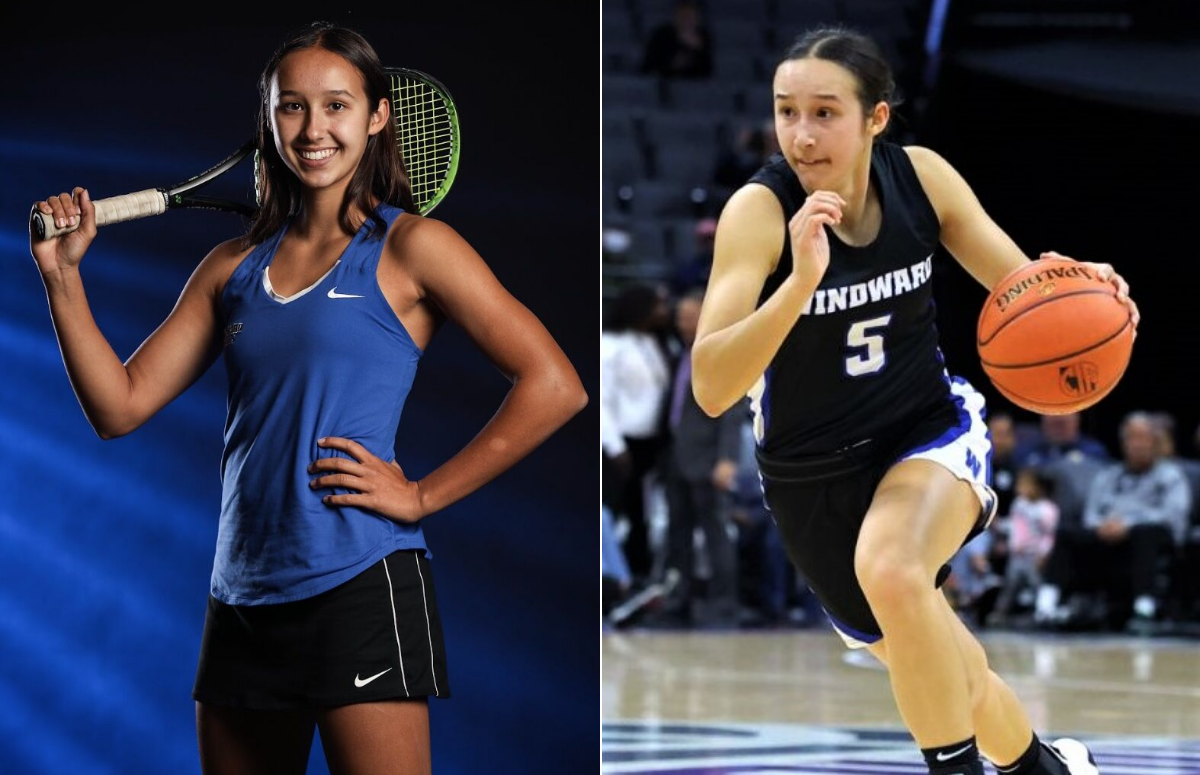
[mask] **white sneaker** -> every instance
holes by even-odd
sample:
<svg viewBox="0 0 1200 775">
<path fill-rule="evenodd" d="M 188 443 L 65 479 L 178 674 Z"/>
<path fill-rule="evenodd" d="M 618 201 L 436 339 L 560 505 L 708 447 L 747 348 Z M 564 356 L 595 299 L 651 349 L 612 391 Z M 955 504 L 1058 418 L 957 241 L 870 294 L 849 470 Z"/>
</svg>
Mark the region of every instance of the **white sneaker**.
<svg viewBox="0 0 1200 775">
<path fill-rule="evenodd" d="M 1147 619 L 1153 619 L 1157 611 L 1157 607 L 1155 599 L 1148 595 L 1141 595 L 1136 598 L 1133 607 L 1134 613 L 1138 616 Z"/>
<path fill-rule="evenodd" d="M 1049 621 L 1054 619 L 1054 614 L 1059 607 L 1061 592 L 1057 586 L 1042 584 L 1037 591 L 1035 601 L 1035 618 L 1040 621 Z"/>
<path fill-rule="evenodd" d="M 1059 738 L 1049 744 L 1049 749 L 1059 757 L 1066 765 L 1070 775 L 1098 775 L 1099 772 L 1094 759 L 1089 749 L 1080 741 L 1069 738 Z"/>
</svg>

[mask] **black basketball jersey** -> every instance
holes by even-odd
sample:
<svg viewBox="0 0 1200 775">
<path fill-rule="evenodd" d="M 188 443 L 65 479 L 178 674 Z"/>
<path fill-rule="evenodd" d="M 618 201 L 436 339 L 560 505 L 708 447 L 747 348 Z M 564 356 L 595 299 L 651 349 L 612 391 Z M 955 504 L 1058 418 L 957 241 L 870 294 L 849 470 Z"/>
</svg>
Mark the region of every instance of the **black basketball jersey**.
<svg viewBox="0 0 1200 775">
<path fill-rule="evenodd" d="M 827 227 L 831 261 L 819 287 L 764 374 L 749 394 L 760 450 L 777 458 L 834 452 L 869 438 L 893 435 L 895 426 L 946 405 L 950 399 L 949 380 L 939 346 L 932 289 L 932 260 L 939 243 L 940 223 L 902 146 L 879 140 L 872 150 L 870 176 L 883 212 L 879 233 L 869 246 L 847 246 Z M 781 202 L 788 222 L 807 198 L 798 178 L 778 152 L 748 180 L 768 187 Z M 785 230 L 780 263 L 767 280 L 758 303 L 762 304 L 792 272 L 791 240 Z"/>
</svg>

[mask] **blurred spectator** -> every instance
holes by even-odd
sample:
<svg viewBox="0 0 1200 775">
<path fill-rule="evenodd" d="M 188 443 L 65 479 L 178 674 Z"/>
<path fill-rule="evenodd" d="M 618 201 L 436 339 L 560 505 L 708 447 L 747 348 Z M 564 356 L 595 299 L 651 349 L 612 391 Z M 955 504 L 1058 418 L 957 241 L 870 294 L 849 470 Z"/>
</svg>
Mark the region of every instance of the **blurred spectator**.
<svg viewBox="0 0 1200 775">
<path fill-rule="evenodd" d="M 741 127 L 734 138 L 733 144 L 719 155 L 714 168 L 714 183 L 725 188 L 737 189 L 744 185 L 753 173 L 757 171 L 779 148 L 773 119 L 768 119 L 759 124 L 746 124 Z"/>
<path fill-rule="evenodd" d="M 605 404 L 600 402 L 600 429 L 602 458 L 601 515 L 602 519 L 601 540 L 602 612 L 606 617 L 613 608 L 628 596 L 632 588 L 633 579 L 623 551 L 613 516 L 613 511 L 619 503 L 631 469 L 630 457 L 623 437 L 615 427 Z"/>
<path fill-rule="evenodd" d="M 743 624 L 750 627 L 790 626 L 797 623 L 812 624 L 826 621 L 814 596 L 806 587 L 789 561 L 778 530 L 765 504 L 755 451 L 756 445 L 751 418 L 747 413 L 741 424 L 741 458 L 735 488 L 731 494 L 731 517 L 737 528 L 739 567 L 739 591 L 743 606 Z M 793 618 L 789 609 L 794 601 L 801 605 L 796 614 L 804 616 L 802 621 Z"/>
<path fill-rule="evenodd" d="M 1200 424 L 1192 438 L 1194 448 L 1191 455 L 1174 458 L 1183 471 L 1189 483 L 1192 499 L 1188 533 L 1185 539 L 1181 561 L 1178 566 L 1178 572 L 1176 590 L 1178 596 L 1179 614 L 1182 619 L 1200 622 Z"/>
<path fill-rule="evenodd" d="M 1082 528 L 1058 531 L 1052 556 L 1046 567 L 1046 584 L 1039 590 L 1036 615 L 1041 621 L 1061 619 L 1064 614 L 1080 616 L 1097 624 L 1118 624 L 1127 621 L 1137 630 L 1155 620 L 1169 588 L 1170 573 L 1178 547 L 1183 543 L 1191 501 L 1190 487 L 1180 466 L 1157 455 L 1160 447 L 1153 418 L 1145 412 L 1132 412 L 1122 421 L 1120 432 L 1123 460 L 1105 467 L 1094 479 L 1085 506 Z M 1064 612 L 1059 606 L 1060 595 L 1071 592 L 1091 597 L 1090 604 L 1082 613 L 1077 601 Z"/>
<path fill-rule="evenodd" d="M 710 30 L 703 19 L 701 4 L 695 0 L 677 0 L 673 6 L 671 19 L 653 27 L 647 38 L 641 68 L 643 74 L 682 78 L 707 78 L 713 74 L 713 50 Z"/>
<path fill-rule="evenodd" d="M 1161 411 L 1149 414 L 1153 426 L 1156 443 L 1156 453 L 1159 458 L 1173 460 L 1177 458 L 1177 451 L 1175 441 L 1176 422 L 1174 416 L 1170 412 Z"/>
<path fill-rule="evenodd" d="M 601 534 L 602 615 L 606 616 L 622 601 L 627 598 L 632 588 L 632 577 L 617 535 L 611 509 L 602 503 L 601 508 L 602 525 Z"/>
<path fill-rule="evenodd" d="M 1016 497 L 1012 503 L 1007 522 L 1007 555 L 1003 586 L 994 609 L 999 621 L 1006 621 L 1014 609 L 1014 604 L 1021 603 L 1027 608 L 1032 605 L 1032 596 L 1041 585 L 1044 564 L 1053 547 L 1059 518 L 1059 509 L 1051 497 L 1053 481 L 1038 469 L 1029 467 L 1020 470 L 1016 479 Z M 1022 597 L 1027 594 L 1031 598 L 1026 602 Z"/>
<path fill-rule="evenodd" d="M 626 448 L 613 456 L 629 455 L 616 469 L 621 479 L 620 492 L 610 495 L 614 516 L 626 518 L 629 529 L 625 544 L 625 555 L 636 583 L 649 577 L 653 564 L 646 513 L 648 493 L 656 472 L 664 442 L 665 403 L 670 379 L 670 367 L 661 337 L 667 326 L 669 313 L 667 288 L 643 283 L 630 283 L 623 287 L 611 306 L 611 314 L 601 335 L 601 401 L 611 423 L 609 450 L 620 448 L 611 439 L 619 435 Z"/>
<path fill-rule="evenodd" d="M 952 558 L 949 564 L 952 572 L 944 587 L 952 605 L 959 613 L 977 625 L 983 624 L 991 604 L 1001 585 L 1001 578 L 994 572 L 991 562 L 994 533 L 985 530 L 961 548 Z"/>
<path fill-rule="evenodd" d="M 709 626 L 736 626 L 738 610 L 736 550 L 727 519 L 727 499 L 737 477 L 744 406 L 735 406 L 716 419 L 704 414 L 694 399 L 691 386 L 691 347 L 695 339 L 704 292 L 698 288 L 681 297 L 676 306 L 676 327 L 683 349 L 675 372 L 669 406 L 670 444 L 666 467 L 666 482 L 668 502 L 668 548 L 666 566 L 679 571 L 679 581 L 662 614 L 670 624 L 697 624 Z M 710 575 L 702 606 L 695 593 L 695 530 L 701 530 Z"/>
<path fill-rule="evenodd" d="M 1017 429 L 1013 415 L 1003 410 L 995 410 L 989 414 L 987 421 L 989 436 L 992 443 L 991 468 L 991 484 L 998 497 L 997 513 L 988 530 L 990 542 L 986 547 L 987 551 L 986 560 L 990 572 L 1002 580 L 1006 569 L 1008 554 L 1009 513 L 1014 497 L 1016 474 L 1014 454 L 1017 443 Z M 983 597 L 975 613 L 978 622 L 986 623 L 991 614 L 991 609 L 995 601 L 995 595 Z"/>
<path fill-rule="evenodd" d="M 1112 459 L 1108 450 L 1101 442 L 1081 432 L 1081 415 L 1077 412 L 1059 415 L 1042 415 L 1040 421 L 1040 433 L 1030 441 L 1020 444 L 1015 452 L 1015 462 L 1019 467 L 1047 465 L 1065 457 L 1084 456 L 1107 462 Z"/>
<path fill-rule="evenodd" d="M 1014 420 L 1011 414 L 1004 412 L 992 412 L 987 422 L 992 443 L 992 485 L 998 496 L 998 519 L 1008 516 L 1015 494 L 1016 472 L 1015 452 L 1017 440 Z"/>
<path fill-rule="evenodd" d="M 1081 416 L 1078 412 L 1062 415 L 1043 415 L 1040 419 L 1038 433 L 1025 442 L 1019 442 L 1014 453 L 1014 464 L 1019 467 L 1039 467 L 1053 482 L 1053 498 L 1059 509 L 1059 532 L 1078 530 L 1082 524 L 1085 504 L 1095 476 L 1113 460 L 1107 448 L 1097 440 L 1080 432 Z"/>
<path fill-rule="evenodd" d="M 1111 461 L 1100 459 L 1075 452 L 1038 467 L 1053 481 L 1053 499 L 1060 509 L 1059 530 L 1079 528 L 1083 523 L 1084 507 L 1095 478 Z"/>
<path fill-rule="evenodd" d="M 711 272 L 714 250 L 717 221 L 713 218 L 705 218 L 697 221 L 694 229 L 695 247 L 691 257 L 679 266 L 673 277 L 673 290 L 677 295 L 682 296 L 695 289 L 705 289 Z"/>
<path fill-rule="evenodd" d="M 600 407 L 600 426 L 602 461 L 601 503 L 612 511 L 619 511 L 623 506 L 623 493 L 632 472 L 631 456 L 622 433 L 615 423 L 608 405 L 602 401 Z"/>
</svg>

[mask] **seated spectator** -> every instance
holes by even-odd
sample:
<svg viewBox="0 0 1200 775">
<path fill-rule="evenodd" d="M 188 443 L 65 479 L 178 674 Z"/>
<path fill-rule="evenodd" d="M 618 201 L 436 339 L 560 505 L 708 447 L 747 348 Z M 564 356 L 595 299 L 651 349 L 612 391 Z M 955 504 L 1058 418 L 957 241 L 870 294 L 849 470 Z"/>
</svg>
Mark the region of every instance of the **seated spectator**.
<svg viewBox="0 0 1200 775">
<path fill-rule="evenodd" d="M 1189 529 L 1184 544 L 1183 552 L 1178 569 L 1176 592 L 1180 618 L 1193 623 L 1200 623 L 1200 426 L 1199 424 L 1192 438 L 1193 449 L 1191 455 L 1176 457 L 1176 462 L 1181 466 L 1190 485 L 1192 497 L 1192 507 L 1189 519 Z"/>
<path fill-rule="evenodd" d="M 1122 461 L 1105 467 L 1093 481 L 1087 497 L 1081 528 L 1060 530 L 1046 570 L 1046 582 L 1039 591 L 1035 615 L 1040 622 L 1081 615 L 1079 604 L 1059 608 L 1062 594 L 1090 597 L 1094 608 L 1082 614 L 1097 625 L 1120 625 L 1128 622 L 1133 629 L 1142 630 L 1156 620 L 1169 585 L 1169 571 L 1184 540 L 1191 504 L 1190 486 L 1180 466 L 1158 456 L 1161 447 L 1151 415 L 1135 411 L 1124 418 L 1120 430 Z"/>
<path fill-rule="evenodd" d="M 986 615 L 996 592 L 1001 587 L 1001 580 L 993 570 L 991 563 L 993 532 L 985 531 L 961 548 L 950 561 L 951 574 L 943 588 L 956 611 L 973 624 L 980 625 L 986 621 Z"/>
<path fill-rule="evenodd" d="M 713 49 L 710 31 L 703 20 L 701 7 L 697 0 L 678 0 L 674 5 L 671 19 L 655 26 L 650 32 L 645 46 L 641 69 L 642 74 L 681 78 L 707 78 L 713 74 Z"/>
<path fill-rule="evenodd" d="M 1016 466 L 1015 462 L 1016 442 L 1016 433 L 1014 420 L 1011 414 L 1001 411 L 990 412 L 987 423 L 992 444 L 992 485 L 998 496 L 997 518 L 1007 517 L 1014 497 Z"/>
<path fill-rule="evenodd" d="M 1178 460 L 1175 440 L 1176 421 L 1174 417 L 1170 412 L 1161 411 L 1149 414 L 1153 424 L 1156 442 L 1156 453 L 1160 459 Z"/>
<path fill-rule="evenodd" d="M 1004 576 L 1007 563 L 1008 516 L 1014 496 L 1016 472 L 1013 456 L 1017 443 L 1017 426 L 1011 413 L 1002 409 L 994 409 L 987 417 L 988 432 L 992 443 L 991 484 L 998 498 L 997 513 L 988 531 L 990 535 L 986 547 L 987 554 L 984 558 L 990 572 L 1000 579 Z M 980 602 L 975 613 L 978 623 L 987 623 L 996 597 L 989 593 Z"/>
<path fill-rule="evenodd" d="M 1058 531 L 1074 529 L 1082 527 L 1085 504 L 1095 477 L 1112 462 L 1080 454 L 1071 454 L 1049 463 L 1036 467 L 1052 481 L 1053 499 L 1059 509 L 1059 523 Z"/>
<path fill-rule="evenodd" d="M 1018 472 L 1016 480 L 1016 495 L 1007 518 L 1007 558 L 1003 584 L 995 609 L 997 623 L 1009 620 L 1016 607 L 1023 602 L 1022 596 L 1027 593 L 1031 596 L 1041 586 L 1044 564 L 1053 547 L 1059 518 L 1059 509 L 1051 497 L 1054 482 L 1037 468 L 1027 467 Z M 1022 607 L 1031 607 L 1031 600 Z"/>
<path fill-rule="evenodd" d="M 1042 415 L 1040 419 L 1040 434 L 1032 440 L 1019 445 L 1014 454 L 1016 465 L 1020 467 L 1031 466 L 1043 466 L 1067 457 L 1087 457 L 1106 462 L 1111 461 L 1111 456 L 1107 448 L 1099 441 L 1081 432 L 1081 416 L 1078 412 L 1059 415 Z"/>
</svg>

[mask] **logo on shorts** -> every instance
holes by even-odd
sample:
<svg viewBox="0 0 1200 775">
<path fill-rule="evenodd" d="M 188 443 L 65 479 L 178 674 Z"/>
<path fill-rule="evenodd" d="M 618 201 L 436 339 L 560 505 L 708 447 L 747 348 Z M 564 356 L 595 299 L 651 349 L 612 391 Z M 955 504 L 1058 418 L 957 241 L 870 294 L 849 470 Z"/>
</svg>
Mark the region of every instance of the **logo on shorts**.
<svg viewBox="0 0 1200 775">
<path fill-rule="evenodd" d="M 978 477 L 982 468 L 982 465 L 979 460 L 974 454 L 972 450 L 968 449 L 966 452 L 966 465 L 971 471 L 974 476 Z"/>
<path fill-rule="evenodd" d="M 356 674 L 354 683 L 357 688 L 362 688 L 391 670 L 393 668 L 389 667 L 383 671 L 367 678 L 363 679 Z"/>
</svg>

